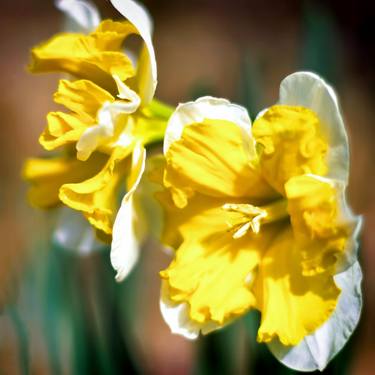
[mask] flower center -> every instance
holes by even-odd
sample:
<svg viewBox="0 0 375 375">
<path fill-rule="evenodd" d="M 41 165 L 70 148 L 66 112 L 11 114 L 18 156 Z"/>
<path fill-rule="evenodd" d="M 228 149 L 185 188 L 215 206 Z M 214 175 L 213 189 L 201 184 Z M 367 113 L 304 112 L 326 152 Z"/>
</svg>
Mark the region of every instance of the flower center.
<svg viewBox="0 0 375 375">
<path fill-rule="evenodd" d="M 265 224 L 270 223 L 284 219 L 289 216 L 287 209 L 287 200 L 281 199 L 268 205 L 262 206 L 260 207 L 249 204 L 236 204 L 228 203 L 223 205 L 222 207 L 225 211 L 232 212 L 239 214 L 240 218 L 236 219 L 233 223 L 228 223 L 229 231 L 233 233 L 232 237 L 235 239 L 243 237 L 250 229 L 255 233 L 259 233 L 261 224 Z"/>
</svg>

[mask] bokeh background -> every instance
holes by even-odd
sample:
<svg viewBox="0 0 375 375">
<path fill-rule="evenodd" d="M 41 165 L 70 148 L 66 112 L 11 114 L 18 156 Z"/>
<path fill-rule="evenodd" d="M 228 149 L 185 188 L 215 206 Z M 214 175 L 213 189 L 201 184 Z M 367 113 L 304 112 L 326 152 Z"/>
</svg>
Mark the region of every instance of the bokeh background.
<svg viewBox="0 0 375 375">
<path fill-rule="evenodd" d="M 171 335 L 161 318 L 158 307 L 159 288 L 158 271 L 170 261 L 150 239 L 143 250 L 142 260 L 128 280 L 119 286 L 115 284 L 107 250 L 84 256 L 68 253 L 51 242 L 51 232 L 54 226 L 55 213 L 46 214 L 28 207 L 25 197 L 26 187 L 19 176 L 25 158 L 43 154 L 37 140 L 45 124 L 45 114 L 53 108 L 52 96 L 57 84 L 56 75 L 31 76 L 26 71 L 30 48 L 62 29 L 63 17 L 54 7 L 52 0 L 2 0 L 0 16 L 0 82 L 1 86 L 0 105 L 1 134 L 0 143 L 0 374 L 118 374 L 122 373 L 171 374 L 291 374 L 295 373 L 278 364 L 263 346 L 254 343 L 258 316 L 251 314 L 225 330 L 193 343 Z M 343 351 L 326 370 L 325 374 L 375 374 L 375 147 L 375 69 L 375 10 L 373 2 L 362 0 L 353 1 L 245 0 L 222 1 L 218 0 L 144 0 L 154 19 L 154 39 L 159 71 L 158 97 L 173 105 L 204 94 L 220 96 L 245 105 L 252 116 L 277 100 L 279 84 L 283 77 L 297 70 L 306 69 L 319 73 L 335 86 L 339 94 L 350 138 L 351 150 L 351 169 L 349 198 L 354 211 L 365 216 L 360 255 L 365 277 L 363 287 L 365 298 L 363 315 L 357 331 Z M 104 17 L 118 17 L 107 0 L 96 0 Z"/>
</svg>

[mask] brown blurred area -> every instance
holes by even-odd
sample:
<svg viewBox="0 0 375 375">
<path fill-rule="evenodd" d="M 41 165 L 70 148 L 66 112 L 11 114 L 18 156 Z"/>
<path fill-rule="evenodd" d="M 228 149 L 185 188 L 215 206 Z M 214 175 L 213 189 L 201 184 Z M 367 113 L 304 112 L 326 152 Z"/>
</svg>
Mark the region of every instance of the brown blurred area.
<svg viewBox="0 0 375 375">
<path fill-rule="evenodd" d="M 373 142 L 375 135 L 375 80 L 374 7 L 367 1 L 308 1 L 236 0 L 228 1 L 212 0 L 192 1 L 149 0 L 144 1 L 154 19 L 154 38 L 159 72 L 157 94 L 159 98 L 173 105 L 190 99 L 196 89 L 237 101 L 241 79 L 241 63 L 249 57 L 256 70 L 257 85 L 262 88 L 255 100 L 259 106 L 268 106 L 277 100 L 280 80 L 301 67 L 300 58 L 304 44 L 305 7 L 317 7 L 328 13 L 334 23 L 339 53 L 336 57 L 337 66 L 331 77 L 339 94 L 350 137 L 351 149 L 351 169 L 349 198 L 354 211 L 364 216 L 361 259 L 365 275 L 364 286 L 365 298 L 363 315 L 355 340 L 355 360 L 349 373 L 362 375 L 373 374 L 375 370 L 375 157 Z M 34 241 L 43 239 L 46 229 L 43 216 L 28 207 L 25 198 L 25 186 L 19 175 L 25 158 L 41 154 L 38 137 L 45 124 L 45 115 L 52 107 L 52 96 L 57 84 L 55 75 L 30 76 L 26 71 L 30 48 L 62 29 L 62 16 L 49 0 L 14 0 L 3 2 L 0 17 L 0 42 L 2 53 L 0 64 L 0 80 L 2 87 L 0 99 L 1 132 L 0 143 L 0 233 L 1 239 L 0 262 L 0 303 L 16 297 L 17 285 Z M 191 343 L 171 335 L 162 320 L 158 308 L 159 283 L 157 273 L 169 260 L 151 251 L 152 256 L 144 260 L 148 281 L 142 290 L 140 326 L 135 328 L 138 350 L 148 374 L 187 374 L 191 368 L 195 350 Z M 15 333 L 9 319 L 0 316 L 0 374 L 20 374 Z M 45 349 L 42 344 L 33 347 L 32 374 L 51 374 L 46 358 Z M 117 17 L 108 1 L 96 0 L 104 16 Z M 317 54 L 325 54 L 330 51 L 320 50 Z"/>
</svg>

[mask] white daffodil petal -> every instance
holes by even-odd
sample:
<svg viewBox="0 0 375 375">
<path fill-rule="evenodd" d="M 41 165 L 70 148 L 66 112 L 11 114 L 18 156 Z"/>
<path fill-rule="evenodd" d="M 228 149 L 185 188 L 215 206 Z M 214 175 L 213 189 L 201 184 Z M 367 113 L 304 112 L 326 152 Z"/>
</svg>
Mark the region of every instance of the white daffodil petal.
<svg viewBox="0 0 375 375">
<path fill-rule="evenodd" d="M 324 80 L 315 74 L 308 72 L 298 72 L 288 76 L 281 82 L 280 89 L 280 97 L 279 104 L 302 106 L 313 110 L 318 116 L 321 121 L 323 127 L 323 131 L 328 139 L 329 146 L 328 155 L 327 154 L 329 169 L 328 176 L 348 183 L 349 167 L 349 152 L 347 135 L 339 106 L 337 97 L 332 87 L 327 84 Z"/>
<path fill-rule="evenodd" d="M 65 13 L 69 21 L 73 21 L 73 23 L 68 24 L 66 28 L 68 31 L 75 32 L 83 32 L 87 33 L 92 31 L 100 24 L 101 18 L 99 12 L 94 4 L 88 1 L 84 0 L 56 0 L 55 3 L 56 7 L 61 11 Z"/>
<path fill-rule="evenodd" d="M 117 273 L 115 279 L 119 282 L 123 281 L 133 268 L 137 262 L 139 257 L 139 250 L 140 244 L 135 232 L 134 223 L 136 214 L 134 208 L 133 199 L 131 196 L 129 199 L 123 202 L 117 215 L 116 218 L 113 229 L 113 236 L 111 248 L 111 264 Z"/>
<path fill-rule="evenodd" d="M 362 276 L 360 265 L 357 261 L 347 270 L 335 276 L 335 281 L 342 291 L 336 308 L 329 320 L 322 325 L 316 332 L 305 337 L 301 343 L 294 347 L 285 347 L 277 340 L 273 340 L 268 346 L 277 359 L 290 368 L 300 371 L 306 371 L 323 370 L 331 359 L 341 350 L 353 332 L 358 323 L 360 316 L 362 304 L 361 284 Z"/>
<path fill-rule="evenodd" d="M 121 100 L 110 102 L 105 102 L 102 106 L 97 115 L 98 124 L 87 128 L 82 134 L 76 145 L 77 155 L 77 159 L 84 161 L 88 159 L 92 153 L 102 145 L 112 140 L 120 116 L 131 114 L 137 110 L 140 100 L 136 93 L 130 89 L 129 90 L 125 89 L 126 85 L 124 85 L 119 87 L 119 97 L 125 99 L 126 95 L 128 100 Z M 132 142 L 133 138 L 130 133 L 124 130 L 117 141 L 117 145 L 125 147 L 129 146 Z M 132 119 L 128 116 L 129 132 L 131 128 Z M 119 82 L 115 82 L 119 85 Z"/>
<path fill-rule="evenodd" d="M 199 324 L 190 320 L 188 313 L 188 305 L 185 303 L 175 303 L 169 299 L 165 282 L 162 282 L 161 294 L 160 303 L 160 308 L 163 319 L 170 328 L 172 333 L 180 335 L 188 339 L 192 340 L 197 339 L 201 331 L 203 334 L 207 334 L 221 327 L 212 322 L 211 323 Z"/>
<path fill-rule="evenodd" d="M 88 223 L 81 213 L 80 213 L 65 206 L 59 209 L 59 216 L 57 221 L 56 228 L 53 234 L 53 241 L 61 247 L 69 251 L 82 255 L 86 255 L 99 250 L 105 246 L 97 240 L 93 228 Z"/>
<path fill-rule="evenodd" d="M 76 144 L 77 156 L 78 159 L 83 161 L 87 160 L 90 156 L 100 145 L 104 140 L 109 139 L 114 136 L 115 123 L 115 119 L 112 113 L 112 107 L 114 103 L 107 102 L 103 104 L 103 105 L 98 114 L 98 124 L 87 128 L 82 134 L 80 138 Z"/>
<path fill-rule="evenodd" d="M 122 282 L 136 264 L 139 257 L 139 248 L 142 240 L 139 229 L 137 226 L 139 219 L 133 195 L 136 189 L 139 184 L 145 168 L 146 152 L 142 145 L 137 145 L 133 152 L 132 164 L 128 187 L 128 191 L 124 197 L 120 208 L 117 214 L 113 228 L 113 232 L 111 250 L 111 263 L 113 267 L 117 272 L 116 281 Z"/>
<path fill-rule="evenodd" d="M 126 109 L 120 108 L 121 112 L 126 113 L 134 113 L 138 108 L 140 104 L 141 100 L 140 98 L 135 91 L 131 90 L 124 82 L 123 83 L 117 75 L 114 75 L 113 77 L 116 83 L 118 91 L 118 98 L 128 101 L 125 103 L 119 102 L 123 105 L 125 104 L 127 105 Z"/>
<path fill-rule="evenodd" d="M 142 77 L 142 85 L 141 92 L 142 102 L 145 106 L 152 100 L 157 86 L 157 70 L 156 59 L 152 39 L 152 21 L 146 9 L 136 2 L 131 0 L 111 0 L 112 5 L 126 18 L 136 27 L 145 44 L 148 55 L 148 62 L 149 68 L 142 69 L 143 74 L 150 77 Z"/>
<path fill-rule="evenodd" d="M 130 175 L 128 179 L 128 190 L 124 198 L 125 200 L 129 198 L 135 191 L 139 185 L 145 169 L 146 161 L 146 150 L 141 143 L 137 143 L 133 150 L 132 160 L 131 171 Z"/>
<path fill-rule="evenodd" d="M 341 272 L 345 270 L 357 261 L 358 255 L 358 249 L 359 245 L 358 240 L 359 236 L 362 226 L 363 221 L 362 216 L 355 215 L 350 208 L 347 203 L 346 196 L 346 187 L 343 182 L 334 181 L 337 187 L 339 207 L 339 216 L 338 221 L 342 223 L 346 223 L 352 227 L 352 235 L 347 241 L 345 250 L 343 252 L 344 255 L 341 259 L 336 266 L 337 272 Z"/>
<path fill-rule="evenodd" d="M 239 126 L 243 131 L 244 139 L 244 143 L 250 154 L 251 159 L 255 157 L 255 143 L 251 136 L 251 121 L 246 109 L 238 105 L 230 103 L 228 100 L 206 96 L 198 99 L 196 101 L 180 104 L 170 118 L 167 127 L 165 135 L 163 148 L 164 154 L 166 154 L 171 144 L 181 138 L 184 127 L 193 123 L 197 123 L 202 122 L 207 119 L 217 119 L 229 121 Z"/>
</svg>

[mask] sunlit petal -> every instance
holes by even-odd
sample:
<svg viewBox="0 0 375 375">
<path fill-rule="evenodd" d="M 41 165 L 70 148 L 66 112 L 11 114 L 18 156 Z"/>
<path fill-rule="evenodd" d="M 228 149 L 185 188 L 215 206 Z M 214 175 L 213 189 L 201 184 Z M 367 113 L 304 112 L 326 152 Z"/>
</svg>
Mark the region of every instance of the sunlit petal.
<svg viewBox="0 0 375 375">
<path fill-rule="evenodd" d="M 46 42 L 32 49 L 32 60 L 29 66 L 30 71 L 34 73 L 49 72 L 58 72 L 60 71 L 72 74 L 78 78 L 89 80 L 95 83 L 101 87 L 111 92 L 116 92 L 116 85 L 112 78 L 114 74 L 120 77 L 123 81 L 135 75 L 135 71 L 131 61 L 121 50 L 122 42 L 130 35 L 138 32 L 133 25 L 127 22 L 117 22 L 106 20 L 101 23 L 96 30 L 88 35 L 76 33 L 64 33 L 58 34 Z"/>
<path fill-rule="evenodd" d="M 261 312 L 261 322 L 258 332 L 258 340 L 262 342 L 269 342 L 277 338 L 286 346 L 299 344 L 305 336 L 312 333 L 328 319 L 335 309 L 340 292 L 334 281 L 333 275 L 326 273 L 322 273 L 312 276 L 306 276 L 302 275 L 301 258 L 299 249 L 290 226 L 286 224 L 284 228 L 274 240 L 263 256 L 255 283 L 254 292 L 258 303 L 257 307 Z"/>
<path fill-rule="evenodd" d="M 167 283 L 163 281 L 162 284 L 160 302 L 160 310 L 164 320 L 170 328 L 172 333 L 180 335 L 191 340 L 197 339 L 200 333 L 207 334 L 215 330 L 223 327 L 224 326 L 211 321 L 202 323 L 192 321 L 189 315 L 189 307 L 187 303 L 179 303 L 173 302 L 170 298 Z M 231 321 L 226 322 L 228 325 Z"/>
<path fill-rule="evenodd" d="M 339 106 L 337 97 L 332 87 L 316 74 L 308 72 L 297 72 L 286 77 L 282 82 L 280 86 L 280 104 L 300 106 L 313 110 L 318 116 L 321 121 L 323 134 L 327 137 L 329 145 L 328 154 L 327 153 L 329 167 L 328 176 L 348 183 L 349 165 L 349 152 L 347 135 Z"/>
<path fill-rule="evenodd" d="M 170 187 L 176 205 L 182 207 L 187 204 L 187 200 L 193 195 L 195 191 L 217 197 L 239 197 L 250 196 L 258 198 L 265 198 L 276 194 L 264 180 L 257 169 L 257 161 L 250 131 L 250 122 L 245 110 L 241 107 L 233 105 L 224 100 L 206 97 L 193 102 L 180 105 L 171 117 L 168 124 L 164 144 L 164 153 L 167 161 L 164 182 L 165 186 Z"/>
<path fill-rule="evenodd" d="M 360 266 L 357 261 L 347 270 L 335 276 L 335 282 L 341 290 L 341 293 L 335 310 L 329 319 L 319 328 L 313 333 L 308 335 L 296 346 L 292 347 L 284 346 L 277 340 L 271 341 L 268 345 L 273 354 L 285 365 L 298 371 L 308 371 L 323 370 L 331 359 L 341 350 L 357 326 L 360 316 L 362 304 L 362 297 L 361 288 L 362 274 Z"/>
<path fill-rule="evenodd" d="M 135 26 L 143 40 L 147 51 L 147 57 L 143 54 L 140 59 L 137 72 L 140 96 L 142 97 L 142 101 L 144 105 L 148 104 L 153 98 L 157 84 L 157 68 L 155 54 L 151 36 L 152 34 L 152 21 L 147 11 L 137 2 L 130 0 L 111 0 L 111 2 L 116 9 Z"/>
<path fill-rule="evenodd" d="M 182 135 L 184 127 L 191 124 L 204 122 L 205 119 L 214 119 L 225 120 L 234 123 L 243 130 L 244 144 L 248 145 L 250 155 L 250 159 L 256 156 L 254 140 L 251 137 L 251 121 L 245 108 L 231 103 L 225 99 L 210 97 L 209 96 L 200 98 L 193 102 L 184 103 L 179 105 L 169 120 L 165 136 L 163 150 L 165 155 L 173 142 L 179 140 Z"/>
<path fill-rule="evenodd" d="M 257 143 L 257 149 L 259 153 L 259 161 L 262 174 L 269 184 L 281 194 L 284 194 L 284 185 L 291 177 L 309 173 L 319 175 L 325 175 L 328 169 L 326 159 L 328 145 L 321 131 L 321 122 L 317 115 L 309 109 L 302 107 L 282 105 L 274 105 L 264 112 L 262 116 L 258 116 L 253 125 L 252 132 Z"/>
<path fill-rule="evenodd" d="M 62 185 L 66 183 L 75 183 L 83 181 L 98 173 L 105 163 L 106 159 L 104 155 L 98 153 L 85 164 L 81 161 L 65 156 L 57 157 L 49 159 L 36 158 L 27 160 L 23 168 L 23 177 L 32 184 L 28 192 L 28 197 L 31 204 L 37 207 L 44 208 L 49 208 L 55 206 L 60 203 L 59 194 L 59 190 Z"/>
<path fill-rule="evenodd" d="M 127 162 L 126 158 L 131 150 L 118 148 L 113 152 L 100 172 L 88 179 L 79 183 L 66 183 L 60 188 L 59 197 L 62 202 L 73 209 L 83 212 L 90 223 L 96 228 L 107 234 L 111 234 L 113 224 L 117 210 L 117 196 L 120 192 L 123 183 L 122 179 L 127 168 Z"/>
<path fill-rule="evenodd" d="M 288 199 L 288 208 L 295 237 L 301 252 L 303 273 L 309 275 L 330 270 L 331 273 L 335 274 L 344 270 L 356 262 L 358 245 L 357 238 L 361 225 L 361 217 L 354 216 L 346 202 L 344 183 L 313 175 L 302 175 L 291 178 L 285 185 L 286 195 Z"/>
</svg>

